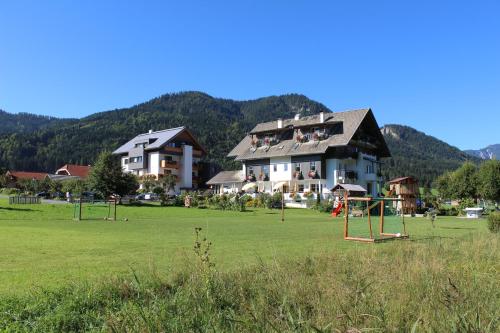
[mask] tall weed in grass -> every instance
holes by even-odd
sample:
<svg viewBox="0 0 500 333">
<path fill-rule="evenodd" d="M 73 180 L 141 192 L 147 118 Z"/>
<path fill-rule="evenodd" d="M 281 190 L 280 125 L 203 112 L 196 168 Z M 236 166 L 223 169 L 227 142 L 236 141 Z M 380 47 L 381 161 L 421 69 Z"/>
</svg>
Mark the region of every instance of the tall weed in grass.
<svg viewBox="0 0 500 333">
<path fill-rule="evenodd" d="M 117 278 L 94 285 L 79 285 L 63 287 L 53 292 L 37 291 L 28 296 L 0 299 L 0 327 L 8 331 L 33 331 L 38 332 L 61 331 L 164 332 L 355 332 L 364 331 L 387 332 L 498 332 L 500 311 L 499 238 L 493 234 L 474 235 L 464 239 L 452 240 L 439 238 L 423 242 L 394 242 L 381 247 L 372 245 L 360 246 L 356 251 L 266 263 L 231 272 L 218 272 L 210 253 L 211 244 L 201 234 L 201 229 L 196 229 L 194 260 L 181 271 L 169 277 L 152 274 L 140 276 L 134 273 L 131 278 Z"/>
</svg>

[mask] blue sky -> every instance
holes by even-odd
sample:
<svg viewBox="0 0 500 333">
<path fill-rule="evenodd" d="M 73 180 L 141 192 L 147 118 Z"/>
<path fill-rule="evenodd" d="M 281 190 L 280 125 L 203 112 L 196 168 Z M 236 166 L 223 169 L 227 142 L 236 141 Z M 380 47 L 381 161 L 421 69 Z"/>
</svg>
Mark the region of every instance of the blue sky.
<svg viewBox="0 0 500 333">
<path fill-rule="evenodd" d="M 198 89 L 216 97 L 244 99 L 294 92 L 304 94 L 336 111 L 361 107 L 372 107 L 380 125 L 394 123 L 409 125 L 461 148 L 480 148 L 500 141 L 500 1 L 183 1 L 4 1 L 0 2 L 0 108 L 12 113 L 27 112 L 64 117 L 80 117 L 96 112 L 134 105 L 165 93 Z"/>
</svg>

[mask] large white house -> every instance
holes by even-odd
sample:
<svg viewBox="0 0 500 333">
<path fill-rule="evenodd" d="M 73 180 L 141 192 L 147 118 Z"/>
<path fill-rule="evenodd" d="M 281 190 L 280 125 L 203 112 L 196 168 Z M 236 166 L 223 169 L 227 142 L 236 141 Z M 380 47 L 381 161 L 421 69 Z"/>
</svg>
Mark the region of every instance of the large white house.
<svg viewBox="0 0 500 333">
<path fill-rule="evenodd" d="M 173 174 L 177 180 L 174 192 L 177 193 L 184 189 L 188 190 L 198 188 L 198 184 L 200 180 L 199 174 L 201 165 L 200 160 L 205 155 L 205 151 L 190 132 L 184 127 L 179 127 L 154 132 L 151 130 L 147 133 L 138 135 L 118 148 L 112 153 L 121 156 L 121 164 L 124 172 L 129 172 L 141 177 L 148 175 L 153 175 L 156 179 L 160 179 L 167 174 Z"/>
<path fill-rule="evenodd" d="M 284 186 L 285 198 L 291 200 L 290 193 L 302 195 L 308 191 L 325 197 L 336 184 L 357 184 L 366 189 L 368 194 L 375 196 L 380 192 L 381 181 L 380 166 L 382 157 L 390 157 L 390 153 L 370 108 L 343 112 L 325 113 L 304 117 L 298 115 L 291 119 L 282 119 L 258 124 L 228 155 L 242 162 L 242 171 L 217 175 L 208 182 L 217 192 L 240 191 L 247 182 L 255 182 L 255 191 L 271 193 L 278 186 Z"/>
</svg>

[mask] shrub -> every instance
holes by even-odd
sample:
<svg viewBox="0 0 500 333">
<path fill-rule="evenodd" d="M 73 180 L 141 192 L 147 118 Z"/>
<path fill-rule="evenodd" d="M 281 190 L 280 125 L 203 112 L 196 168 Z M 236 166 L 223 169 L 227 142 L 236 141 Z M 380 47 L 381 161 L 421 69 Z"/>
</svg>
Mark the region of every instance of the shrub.
<svg viewBox="0 0 500 333">
<path fill-rule="evenodd" d="M 500 230 L 500 213 L 498 212 L 493 212 L 495 213 L 491 213 L 488 217 L 488 229 L 493 233 L 498 233 Z"/>
</svg>

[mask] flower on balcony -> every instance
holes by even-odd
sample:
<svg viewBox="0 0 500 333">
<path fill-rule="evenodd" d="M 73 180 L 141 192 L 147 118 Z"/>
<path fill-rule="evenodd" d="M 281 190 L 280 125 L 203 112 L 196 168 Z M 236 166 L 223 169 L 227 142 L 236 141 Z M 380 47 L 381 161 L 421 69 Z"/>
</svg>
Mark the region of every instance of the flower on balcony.
<svg viewBox="0 0 500 333">
<path fill-rule="evenodd" d="M 306 141 L 307 140 L 305 136 L 301 134 L 297 134 L 296 139 L 297 142 L 301 143 Z"/>
<path fill-rule="evenodd" d="M 310 170 L 308 174 L 309 178 L 314 179 L 320 178 L 319 177 L 319 175 L 317 171 L 315 170 Z"/>
<path fill-rule="evenodd" d="M 295 178 L 299 180 L 303 180 L 304 178 L 302 172 L 303 171 L 296 171 L 294 175 Z"/>
<path fill-rule="evenodd" d="M 313 140 L 315 141 L 319 141 L 320 136 L 319 136 L 318 132 L 314 132 L 312 136 Z"/>
<path fill-rule="evenodd" d="M 306 192 L 304 192 L 303 196 L 308 199 L 309 199 L 313 198 L 314 194 L 312 192 L 308 191 Z"/>
<path fill-rule="evenodd" d="M 269 137 L 265 137 L 264 140 L 264 145 L 268 146 L 269 144 L 270 146 L 270 138 Z"/>
<path fill-rule="evenodd" d="M 250 182 L 254 182 L 256 179 L 255 175 L 253 174 L 251 174 L 247 176 L 246 179 L 246 180 Z"/>
</svg>

